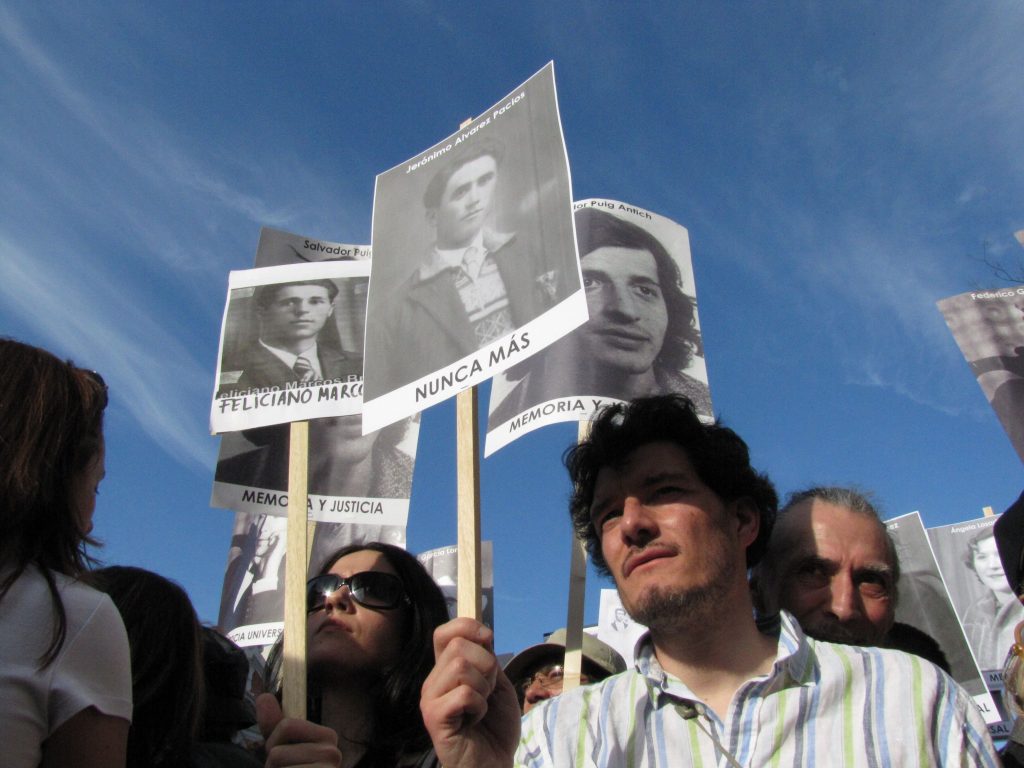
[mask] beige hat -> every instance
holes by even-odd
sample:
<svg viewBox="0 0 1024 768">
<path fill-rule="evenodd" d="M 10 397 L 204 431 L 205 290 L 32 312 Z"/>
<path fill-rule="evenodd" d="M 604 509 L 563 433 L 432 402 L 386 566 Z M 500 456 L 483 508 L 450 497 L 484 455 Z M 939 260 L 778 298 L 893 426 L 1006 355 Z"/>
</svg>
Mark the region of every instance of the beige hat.
<svg viewBox="0 0 1024 768">
<path fill-rule="evenodd" d="M 504 668 L 505 674 L 513 684 L 529 669 L 535 666 L 542 660 L 548 658 L 561 660 L 565 650 L 566 628 L 560 628 L 552 633 L 545 642 L 527 648 L 514 656 Z M 626 665 L 621 655 L 611 647 L 584 631 L 582 642 L 582 654 L 584 659 L 610 675 L 625 671 Z"/>
</svg>

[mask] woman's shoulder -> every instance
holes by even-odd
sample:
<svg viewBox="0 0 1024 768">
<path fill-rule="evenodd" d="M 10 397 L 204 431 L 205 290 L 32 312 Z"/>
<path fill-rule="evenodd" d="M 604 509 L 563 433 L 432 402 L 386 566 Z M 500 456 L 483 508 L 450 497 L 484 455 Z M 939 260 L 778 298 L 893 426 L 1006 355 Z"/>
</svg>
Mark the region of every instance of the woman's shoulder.
<svg viewBox="0 0 1024 768">
<path fill-rule="evenodd" d="M 78 578 L 57 572 L 49 571 L 59 595 L 70 624 L 86 623 L 97 614 L 104 616 L 113 614 L 119 617 L 117 611 L 108 595 L 94 588 Z M 19 578 L 18 582 L 24 582 L 23 589 L 34 598 L 48 605 L 50 601 L 50 592 L 45 576 L 40 568 L 30 565 Z"/>
<path fill-rule="evenodd" d="M 71 576 L 51 571 L 49 574 L 60 598 L 66 620 L 65 645 L 73 641 L 84 629 L 120 647 L 127 648 L 127 637 L 119 612 L 108 595 Z M 47 640 L 51 636 L 55 614 L 52 594 L 43 570 L 31 564 L 18 576 L 2 599 L 4 620 L 17 626 L 25 633 Z"/>
</svg>

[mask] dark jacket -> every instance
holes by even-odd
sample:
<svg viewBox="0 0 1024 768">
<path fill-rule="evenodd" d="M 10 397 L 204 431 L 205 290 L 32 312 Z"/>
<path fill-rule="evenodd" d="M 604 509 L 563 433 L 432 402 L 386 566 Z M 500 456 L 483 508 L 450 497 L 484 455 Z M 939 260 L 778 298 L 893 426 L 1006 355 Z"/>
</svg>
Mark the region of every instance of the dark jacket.
<svg viewBox="0 0 1024 768">
<path fill-rule="evenodd" d="M 234 388 L 243 389 L 282 386 L 290 382 L 299 382 L 299 376 L 279 358 L 258 342 L 250 348 L 243 365 L 243 372 Z M 318 348 L 318 356 L 322 373 L 324 379 L 345 378 L 351 375 L 362 377 L 362 356 L 346 354 L 327 348 L 321 344 Z"/>
<path fill-rule="evenodd" d="M 480 346 L 454 282 L 452 271 L 446 270 L 424 279 L 419 269 L 399 286 L 380 314 L 376 329 L 367 329 L 375 335 L 374 354 L 387 353 L 380 366 L 383 373 L 374 377 L 374 393 L 367 392 L 367 397 L 375 397 L 403 386 L 475 352 Z M 537 260 L 521 249 L 515 234 L 498 235 L 485 232 L 484 244 L 499 270 L 509 303 L 513 324 L 517 328 L 530 322 L 563 298 L 559 277 L 553 273 L 540 274 Z"/>
</svg>

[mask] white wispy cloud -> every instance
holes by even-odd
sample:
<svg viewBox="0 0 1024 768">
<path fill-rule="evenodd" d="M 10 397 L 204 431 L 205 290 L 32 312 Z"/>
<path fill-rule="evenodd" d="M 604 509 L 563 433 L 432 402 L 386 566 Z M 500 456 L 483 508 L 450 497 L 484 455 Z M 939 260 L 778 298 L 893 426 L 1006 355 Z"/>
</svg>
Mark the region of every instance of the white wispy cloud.
<svg viewBox="0 0 1024 768">
<path fill-rule="evenodd" d="M 285 226 L 294 219 L 295 212 L 288 206 L 281 207 L 239 186 L 245 178 L 238 167 L 221 170 L 202 159 L 207 152 L 163 122 L 151 112 L 140 111 L 137 106 L 130 111 L 81 87 L 72 73 L 65 70 L 12 11 L 0 7 L 0 39 L 35 78 L 34 91 L 38 97 L 49 96 L 58 103 L 110 153 L 124 165 L 121 174 L 129 172 L 148 185 L 147 198 L 168 201 L 188 212 L 190 218 L 210 220 L 216 217 L 239 216 L 251 223 Z M 155 245 L 154 253 L 168 255 L 179 249 L 159 247 L 174 237 L 170 232 L 149 232 L 157 216 L 145 215 L 147 208 L 142 198 L 131 199 L 136 215 L 128 217 L 140 228 L 138 234 Z M 167 263 L 172 267 L 189 269 L 189 264 L 171 258 Z M 306 172 L 300 167 L 290 171 L 301 176 Z M 83 142 L 82 136 L 75 136 L 74 141 Z M 45 157 L 39 161 L 45 167 Z"/>
<path fill-rule="evenodd" d="M 106 276 L 83 268 L 70 276 L 63 261 L 46 252 L 30 252 L 12 241 L 0 230 L 0 261 L 6 265 L 0 287 L 3 305 L 46 340 L 47 346 L 70 351 L 76 359 L 90 361 L 113 386 L 114 404 L 127 410 L 143 429 L 176 460 L 207 472 L 214 461 L 214 450 L 205 419 L 197 415 L 197 404 L 210 399 L 213 382 L 208 367 L 199 364 L 185 345 L 132 299 L 132 293 Z"/>
</svg>

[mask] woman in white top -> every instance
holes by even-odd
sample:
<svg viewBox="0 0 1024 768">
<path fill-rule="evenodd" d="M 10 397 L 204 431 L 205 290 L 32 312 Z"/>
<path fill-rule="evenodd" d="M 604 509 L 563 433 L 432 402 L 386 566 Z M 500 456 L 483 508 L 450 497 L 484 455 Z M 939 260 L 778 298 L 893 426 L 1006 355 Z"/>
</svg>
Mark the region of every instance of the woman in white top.
<svg viewBox="0 0 1024 768">
<path fill-rule="evenodd" d="M 94 543 L 90 536 L 97 489 L 104 472 L 103 412 L 107 402 L 107 389 L 101 377 L 34 347 L 9 339 L 0 339 L 0 639 L 0 747 L 3 765 L 13 768 L 123 766 L 132 707 L 129 653 L 124 625 L 109 598 L 77 581 L 90 562 L 84 546 Z"/>
</svg>

